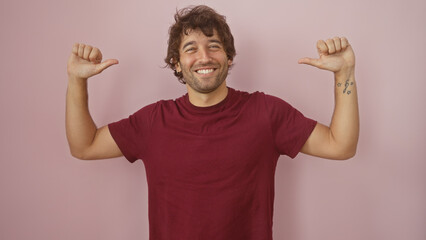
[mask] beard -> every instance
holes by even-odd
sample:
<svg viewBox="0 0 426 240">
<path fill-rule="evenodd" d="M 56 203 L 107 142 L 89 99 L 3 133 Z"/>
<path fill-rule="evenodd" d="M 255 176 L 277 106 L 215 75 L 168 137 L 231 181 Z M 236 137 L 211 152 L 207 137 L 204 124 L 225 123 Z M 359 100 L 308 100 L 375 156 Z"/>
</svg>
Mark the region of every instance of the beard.
<svg viewBox="0 0 426 240">
<path fill-rule="evenodd" d="M 209 63 L 206 64 L 194 66 L 191 70 L 182 71 L 183 76 L 185 81 L 191 88 L 200 93 L 209 93 L 214 91 L 221 86 L 228 74 L 229 65 L 220 66 L 219 64 Z M 208 77 L 204 77 L 200 74 L 196 73 L 193 69 L 201 68 L 199 67 L 210 67 L 214 68 L 213 75 Z"/>
</svg>

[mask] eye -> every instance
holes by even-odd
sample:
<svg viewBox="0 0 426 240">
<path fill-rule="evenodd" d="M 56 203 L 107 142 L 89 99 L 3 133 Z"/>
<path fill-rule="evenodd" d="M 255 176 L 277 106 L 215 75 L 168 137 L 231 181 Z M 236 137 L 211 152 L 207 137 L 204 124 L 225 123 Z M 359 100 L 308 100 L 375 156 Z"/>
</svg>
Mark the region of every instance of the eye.
<svg viewBox="0 0 426 240">
<path fill-rule="evenodd" d="M 193 47 L 191 47 L 184 50 L 186 51 L 184 52 L 189 53 L 194 52 L 196 49 Z"/>
</svg>

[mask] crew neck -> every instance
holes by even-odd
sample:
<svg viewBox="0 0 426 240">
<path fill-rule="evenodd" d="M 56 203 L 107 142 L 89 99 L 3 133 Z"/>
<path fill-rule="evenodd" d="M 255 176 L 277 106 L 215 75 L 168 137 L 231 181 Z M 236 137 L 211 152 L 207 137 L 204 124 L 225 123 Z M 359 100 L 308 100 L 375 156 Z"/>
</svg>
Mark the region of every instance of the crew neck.
<svg viewBox="0 0 426 240">
<path fill-rule="evenodd" d="M 225 98 L 220 102 L 214 105 L 205 107 L 196 106 L 189 101 L 189 97 L 188 93 L 184 95 L 184 101 L 185 105 L 189 107 L 192 110 L 196 112 L 202 113 L 209 112 L 213 112 L 219 109 L 221 109 L 221 107 L 225 106 L 234 95 L 235 91 L 233 88 L 227 87 L 228 88 L 228 92 Z"/>
</svg>

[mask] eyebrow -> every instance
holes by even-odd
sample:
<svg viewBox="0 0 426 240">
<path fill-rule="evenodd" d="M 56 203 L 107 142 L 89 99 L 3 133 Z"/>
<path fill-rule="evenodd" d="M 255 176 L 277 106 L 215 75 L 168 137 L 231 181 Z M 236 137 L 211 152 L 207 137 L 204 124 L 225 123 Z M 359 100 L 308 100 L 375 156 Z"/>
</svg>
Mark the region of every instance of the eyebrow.
<svg viewBox="0 0 426 240">
<path fill-rule="evenodd" d="M 185 43 L 182 48 L 183 49 L 185 49 L 187 46 L 192 45 L 196 43 L 195 41 L 191 41 L 186 43 Z M 209 39 L 208 42 L 211 43 L 215 43 L 222 44 L 222 42 L 216 39 Z"/>
<path fill-rule="evenodd" d="M 210 43 L 217 43 L 222 45 L 222 42 L 218 40 L 214 39 L 209 40 Z"/>
<path fill-rule="evenodd" d="M 194 42 L 196 41 L 192 41 L 185 43 L 183 47 L 181 48 L 184 49 L 188 46 L 196 43 Z"/>
</svg>

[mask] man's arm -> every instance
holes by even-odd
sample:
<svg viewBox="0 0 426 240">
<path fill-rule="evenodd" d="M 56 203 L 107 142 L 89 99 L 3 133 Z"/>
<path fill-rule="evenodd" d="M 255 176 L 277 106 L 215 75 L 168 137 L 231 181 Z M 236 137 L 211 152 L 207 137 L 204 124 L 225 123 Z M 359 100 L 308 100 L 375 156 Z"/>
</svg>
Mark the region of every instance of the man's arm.
<svg viewBox="0 0 426 240">
<path fill-rule="evenodd" d="M 357 91 L 354 72 L 355 64 L 355 58 L 353 50 L 346 38 L 336 38 L 338 37 L 324 41 L 321 40 L 317 42 L 317 47 L 319 55 L 319 59 L 304 58 L 299 60 L 299 63 L 311 65 L 334 73 L 335 87 L 335 107 L 331 123 L 329 127 L 319 123 L 317 125 L 301 150 L 303 153 L 324 158 L 340 160 L 349 159 L 355 155 L 359 136 L 359 115 L 358 108 Z"/>
<path fill-rule="evenodd" d="M 71 154 L 76 158 L 88 160 L 91 159 L 102 159 L 122 156 L 121 152 L 111 135 L 107 126 L 98 129 L 95 124 L 90 114 L 88 107 L 88 99 L 87 82 L 88 78 L 100 73 L 111 65 L 118 64 L 118 60 L 110 59 L 102 62 L 102 55 L 99 49 L 87 45 L 75 43 L 73 46 L 72 52 L 68 60 L 67 68 L 68 76 L 68 86 L 66 98 L 66 132 Z"/>
</svg>

